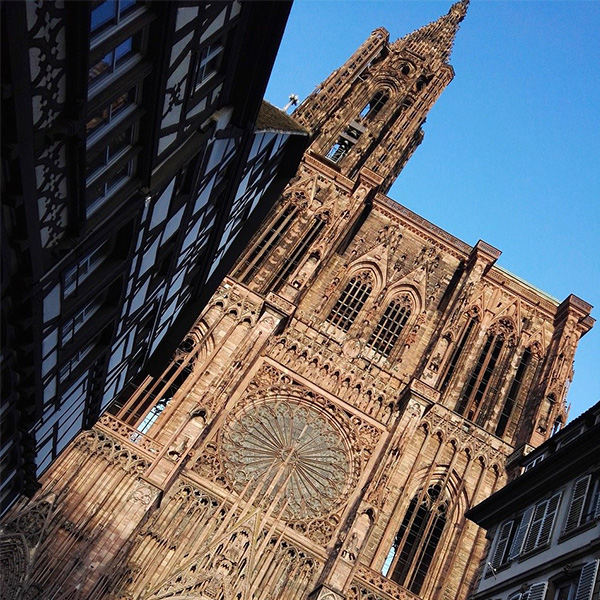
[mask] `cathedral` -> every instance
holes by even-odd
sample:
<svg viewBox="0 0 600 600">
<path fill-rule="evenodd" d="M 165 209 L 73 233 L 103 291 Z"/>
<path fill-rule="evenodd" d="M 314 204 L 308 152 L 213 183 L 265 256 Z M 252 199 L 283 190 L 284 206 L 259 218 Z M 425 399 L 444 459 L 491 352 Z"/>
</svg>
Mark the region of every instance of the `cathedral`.
<svg viewBox="0 0 600 600">
<path fill-rule="evenodd" d="M 560 303 L 495 264 L 501 251 L 480 240 L 472 247 L 385 196 L 388 190 L 422 140 L 426 114 L 455 75 L 448 58 L 469 0 L 460 0 L 438 20 L 391 43 L 386 29 L 378 29 L 296 109 L 292 117 L 312 135 L 299 168 L 270 214 L 159 376 L 149 376 L 115 400 L 96 426 L 80 434 L 43 477 L 36 496 L 18 503 L 1 524 L 2 598 L 69 600 L 465 600 L 475 581 L 487 546 L 485 531 L 464 517 L 464 512 L 492 494 L 518 473 L 518 460 L 560 428 L 567 418 L 566 397 L 577 342 L 593 326 L 589 304 L 572 295 Z"/>
</svg>

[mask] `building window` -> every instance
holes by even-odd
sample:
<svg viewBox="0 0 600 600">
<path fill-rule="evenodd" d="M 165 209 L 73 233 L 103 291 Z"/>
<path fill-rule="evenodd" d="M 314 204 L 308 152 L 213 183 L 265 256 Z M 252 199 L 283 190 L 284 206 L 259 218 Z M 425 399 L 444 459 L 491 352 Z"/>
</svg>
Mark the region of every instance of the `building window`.
<svg viewBox="0 0 600 600">
<path fill-rule="evenodd" d="M 495 435 L 501 437 L 505 431 L 511 416 L 512 412 L 523 382 L 525 373 L 531 359 L 531 352 L 526 348 L 522 356 L 513 381 L 502 410 L 498 424 L 496 428 Z"/>
<path fill-rule="evenodd" d="M 119 24 L 124 16 L 126 16 L 136 5 L 136 0 L 106 0 L 102 1 L 96 1 L 92 3 L 91 20 L 91 32 L 94 33 L 109 26 Z"/>
<path fill-rule="evenodd" d="M 448 504 L 440 485 L 436 484 L 428 488 L 426 492 L 421 492 L 412 499 L 404 519 L 386 559 L 382 570 L 383 574 L 416 594 L 420 592 L 445 526 Z"/>
<path fill-rule="evenodd" d="M 548 582 L 538 582 L 531 585 L 527 591 L 520 595 L 520 600 L 544 600 L 548 586 Z"/>
<path fill-rule="evenodd" d="M 136 428 L 138 433 L 146 434 L 154 424 L 158 418 L 169 404 L 172 398 L 168 397 L 160 400 L 149 412 L 140 424 Z M 134 436 L 137 434 L 131 434 Z"/>
<path fill-rule="evenodd" d="M 264 234 L 260 241 L 253 249 L 244 262 L 242 266 L 238 271 L 238 277 L 241 277 L 244 284 L 251 282 L 255 274 L 273 249 L 277 245 L 289 228 L 292 223 L 297 211 L 296 207 L 292 205 L 288 205 L 281 215 L 275 221 L 269 231 Z"/>
<path fill-rule="evenodd" d="M 584 564 L 578 568 L 571 568 L 564 576 L 558 576 L 551 581 L 549 593 L 547 600 L 592 600 L 594 597 L 594 591 L 600 560 L 596 559 Z"/>
<path fill-rule="evenodd" d="M 453 376 L 460 358 L 470 337 L 476 323 L 475 319 L 471 318 L 468 323 L 457 346 L 454 350 L 444 376 L 441 386 L 440 391 L 444 392 Z"/>
<path fill-rule="evenodd" d="M 537 549 L 545 547 L 549 542 L 553 529 L 558 507 L 560 502 L 561 494 L 560 492 L 551 497 L 536 504 L 532 511 L 529 512 L 530 517 L 526 524 L 524 517 L 521 527 L 528 526 L 524 544 L 523 543 L 522 553 L 527 553 Z"/>
<path fill-rule="evenodd" d="M 600 476 L 589 474 L 575 481 L 564 528 L 565 533 L 569 532 L 600 517 Z"/>
<path fill-rule="evenodd" d="M 87 216 L 90 216 L 106 202 L 115 192 L 123 187 L 123 185 L 133 177 L 136 162 L 134 158 L 122 166 L 116 171 L 112 172 L 109 176 L 101 181 L 92 182 L 86 193 L 86 200 Z"/>
<path fill-rule="evenodd" d="M 61 326 L 61 335 L 62 343 L 64 344 L 71 340 L 74 335 L 78 332 L 101 307 L 102 303 L 101 299 L 95 297 L 93 300 L 80 309 L 69 319 Z"/>
<path fill-rule="evenodd" d="M 326 157 L 333 162 L 337 163 L 343 159 L 346 156 L 350 150 L 352 146 L 347 140 L 340 139 L 333 145 L 327 154 Z"/>
<path fill-rule="evenodd" d="M 502 524 L 500 528 L 496 545 L 492 554 L 490 555 L 490 559 L 487 564 L 491 568 L 486 571 L 486 577 L 495 574 L 496 570 L 509 562 L 511 553 L 510 551 L 514 541 L 516 533 L 520 525 L 521 515 Z"/>
<path fill-rule="evenodd" d="M 63 383 L 69 379 L 77 368 L 92 351 L 96 345 L 96 340 L 78 351 L 59 369 L 58 377 L 59 383 Z"/>
<path fill-rule="evenodd" d="M 88 147 L 110 126 L 114 126 L 126 116 L 132 112 L 137 102 L 138 87 L 134 86 L 126 92 L 101 109 L 91 118 L 86 122 L 86 133 L 88 137 Z"/>
<path fill-rule="evenodd" d="M 196 89 L 200 87 L 214 75 L 219 71 L 224 49 L 221 39 L 203 48 L 200 52 L 194 80 L 194 88 Z"/>
<path fill-rule="evenodd" d="M 503 344 L 503 338 L 497 335 L 488 335 L 477 362 L 473 370 L 456 408 L 456 412 L 472 421 L 476 419 L 480 411 L 483 398 L 486 392 Z"/>
<path fill-rule="evenodd" d="M 74 266 L 66 270 L 63 275 L 63 297 L 66 297 L 73 293 L 82 283 L 86 279 L 107 259 L 110 249 L 110 243 L 107 241 L 94 249 Z"/>
<path fill-rule="evenodd" d="M 291 276 L 298 266 L 308 250 L 321 233 L 326 223 L 320 216 L 317 216 L 314 221 L 310 229 L 303 237 L 301 241 L 296 247 L 294 251 L 284 260 L 282 265 L 272 283 L 272 289 L 277 292 L 283 285 L 289 276 Z"/>
<path fill-rule="evenodd" d="M 369 120 L 375 118 L 380 111 L 387 102 L 390 97 L 382 91 L 376 93 L 370 101 L 366 105 L 361 112 L 359 116 L 360 120 Z"/>
<path fill-rule="evenodd" d="M 368 341 L 367 345 L 372 348 L 384 357 L 389 357 L 404 327 L 410 316 L 411 312 L 410 308 L 411 304 L 409 296 L 402 297 L 404 298 L 394 300 L 389 304 Z"/>
<path fill-rule="evenodd" d="M 116 71 L 138 53 L 140 36 L 139 33 L 137 36 L 128 38 L 110 51 L 94 64 L 90 68 L 88 72 L 88 84 L 92 87 Z"/>
<path fill-rule="evenodd" d="M 136 124 L 123 128 L 123 126 L 135 110 L 139 88 L 135 86 L 96 113 L 86 124 L 87 139 L 86 192 L 86 211 L 88 217 L 104 204 L 112 195 L 135 175 L 136 159 L 129 153 L 135 141 Z"/>
<path fill-rule="evenodd" d="M 369 273 L 361 273 L 360 275 L 352 278 L 349 282 L 334 306 L 326 320 L 344 331 L 348 331 L 371 293 L 372 289 Z"/>
<path fill-rule="evenodd" d="M 159 384 L 154 386 L 138 395 L 134 395 L 123 403 L 118 398 L 109 409 L 119 419 L 136 429 L 138 433 L 146 434 L 171 401 L 191 373 L 191 364 L 182 368 L 180 363 L 176 362 L 171 364 Z M 134 433 L 130 439 L 136 441 L 141 438 Z"/>
<path fill-rule="evenodd" d="M 335 163 L 340 162 L 350 151 L 357 142 L 360 137 L 365 131 L 365 127 L 357 121 L 351 121 L 344 131 L 340 135 L 337 141 L 330 149 L 326 156 L 330 160 Z"/>
<path fill-rule="evenodd" d="M 89 182 L 92 182 L 100 176 L 108 167 L 117 162 L 120 158 L 124 156 L 127 150 L 131 149 L 134 142 L 134 127 L 132 126 L 117 134 L 106 146 L 105 146 L 93 153 L 88 152 L 88 158 L 86 170 L 86 177 Z"/>
</svg>

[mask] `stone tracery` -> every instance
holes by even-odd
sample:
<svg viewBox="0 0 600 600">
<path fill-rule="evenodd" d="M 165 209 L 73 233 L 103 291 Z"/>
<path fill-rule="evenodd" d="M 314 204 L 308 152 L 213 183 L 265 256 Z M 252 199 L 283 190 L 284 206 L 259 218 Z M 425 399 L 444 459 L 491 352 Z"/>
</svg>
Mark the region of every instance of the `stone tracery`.
<svg viewBox="0 0 600 600">
<path fill-rule="evenodd" d="M 352 475 L 351 458 L 341 431 L 329 417 L 309 406 L 292 399 L 274 399 L 257 405 L 253 404 L 234 414 L 224 429 L 220 442 L 224 468 L 231 486 L 239 492 L 249 485 L 248 493 L 261 485 L 265 487 L 272 483 L 277 488 L 282 487 L 281 494 L 287 503 L 286 514 L 295 519 L 305 520 L 328 514 L 347 497 Z"/>
</svg>

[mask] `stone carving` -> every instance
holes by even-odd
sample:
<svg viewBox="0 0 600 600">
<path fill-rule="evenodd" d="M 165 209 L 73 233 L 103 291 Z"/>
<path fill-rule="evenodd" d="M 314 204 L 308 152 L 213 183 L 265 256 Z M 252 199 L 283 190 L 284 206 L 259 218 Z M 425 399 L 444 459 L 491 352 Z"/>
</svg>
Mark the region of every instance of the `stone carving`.
<svg viewBox="0 0 600 600">
<path fill-rule="evenodd" d="M 99 420 L 99 425 L 113 433 L 117 434 L 122 438 L 128 440 L 137 447 L 147 451 L 153 454 L 158 454 L 163 446 L 151 438 L 143 434 L 109 414 L 105 413 Z"/>
<path fill-rule="evenodd" d="M 49 2 L 36 1 L 24 3 L 27 16 L 28 37 L 30 41 L 29 56 L 30 61 L 33 127 L 36 131 L 49 133 L 57 127 L 65 109 L 67 84 L 66 67 L 66 49 L 65 6 L 63 1 Z M 67 223 L 67 199 L 66 152 L 65 134 L 61 132 L 58 139 L 47 138 L 37 155 L 35 168 L 42 247 L 51 247 L 57 244 L 65 234 Z"/>
<path fill-rule="evenodd" d="M 129 447 L 126 441 L 116 439 L 104 432 L 96 429 L 83 432 L 75 441 L 75 446 L 91 454 L 99 455 L 111 464 L 118 466 L 128 473 L 139 475 L 143 474 L 151 464 L 151 460 Z"/>
<path fill-rule="evenodd" d="M 28 575 L 35 560 L 38 548 L 44 541 L 47 536 L 48 523 L 53 512 L 56 499 L 55 494 L 48 494 L 38 501 L 28 504 L 0 527 L 0 599 L 7 600 L 41 597 L 35 587 L 28 583 Z"/>
<path fill-rule="evenodd" d="M 384 577 L 379 573 L 363 565 L 359 564 L 356 571 L 355 579 L 347 594 L 348 600 L 419 600 L 419 596 L 412 593 L 389 579 Z"/>
<path fill-rule="evenodd" d="M 259 485 L 283 486 L 282 494 L 287 502 L 285 513 L 288 517 L 298 520 L 312 519 L 329 513 L 347 497 L 352 473 L 351 460 L 343 434 L 330 417 L 312 407 L 294 400 L 269 400 L 263 403 L 246 407 L 234 414 L 225 427 L 220 440 L 223 464 L 227 478 L 233 488 L 240 492 L 249 485 L 249 492 Z"/>
</svg>

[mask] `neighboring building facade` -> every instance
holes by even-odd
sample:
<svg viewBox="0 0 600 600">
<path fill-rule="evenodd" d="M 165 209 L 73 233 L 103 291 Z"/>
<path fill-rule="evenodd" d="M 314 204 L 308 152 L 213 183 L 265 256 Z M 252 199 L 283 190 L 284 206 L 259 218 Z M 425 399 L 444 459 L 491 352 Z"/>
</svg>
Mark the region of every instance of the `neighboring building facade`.
<svg viewBox="0 0 600 600">
<path fill-rule="evenodd" d="M 460 1 L 441 19 L 391 44 L 384 29 L 375 30 L 353 56 L 297 108 L 295 119 L 314 133 L 299 169 L 248 249 L 208 303 L 160 376 L 146 378 L 131 394 L 120 394 L 95 427 L 79 436 L 43 478 L 43 487 L 30 502 L 22 502 L 5 518 L 1 541 L 11 594 L 36 589 L 51 597 L 144 599 L 181 598 L 264 600 L 465 600 L 485 550 L 485 532 L 464 518 L 464 512 L 506 484 L 505 460 L 518 446 L 541 444 L 566 418 L 565 397 L 577 342 L 593 324 L 590 305 L 572 295 L 560 303 L 494 264 L 500 252 L 483 242 L 469 246 L 383 195 L 421 140 L 423 119 L 453 75 L 448 56 L 468 2 Z"/>
<path fill-rule="evenodd" d="M 467 513 L 468 517 L 489 531 L 490 546 L 488 554 L 482 563 L 480 581 L 471 600 L 592 600 L 600 598 L 600 580 L 598 576 L 600 561 L 600 402 L 524 457 L 520 451 L 508 459 L 511 469 L 523 472 L 503 488 Z"/>
<path fill-rule="evenodd" d="M 160 343 L 169 357 L 295 171 L 308 137 L 288 116 L 261 102 L 291 4 L 287 2 L 149 2 L 130 0 L 107 0 L 103 2 L 2 2 L 3 120 L 2 147 L 2 428 L 0 509 L 4 511 L 21 492 L 30 495 L 37 489 L 39 476 L 82 428 L 89 428 L 121 389 L 144 368 Z"/>
</svg>

